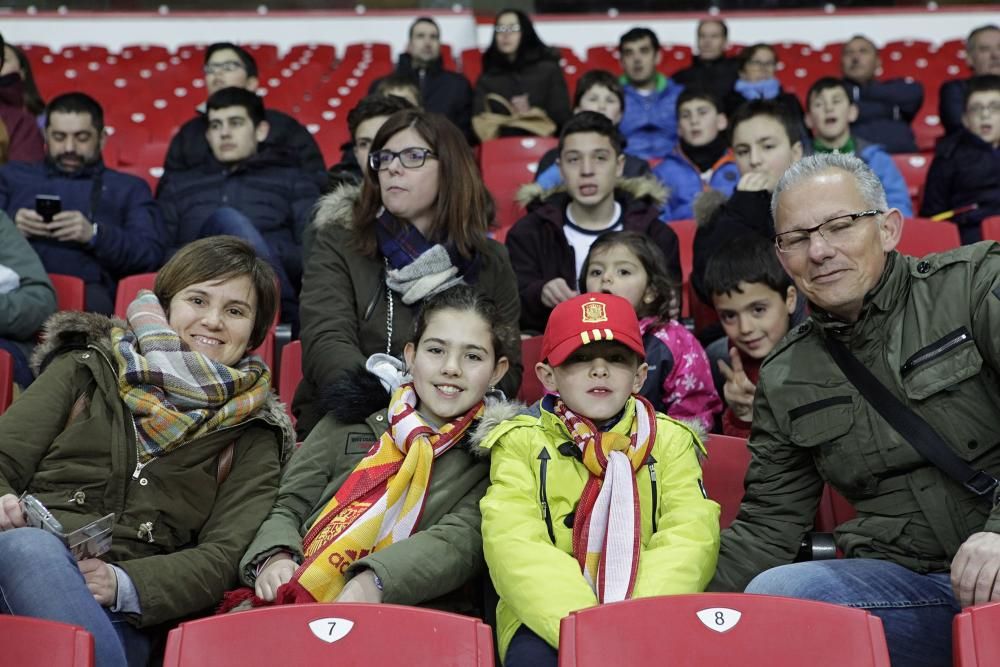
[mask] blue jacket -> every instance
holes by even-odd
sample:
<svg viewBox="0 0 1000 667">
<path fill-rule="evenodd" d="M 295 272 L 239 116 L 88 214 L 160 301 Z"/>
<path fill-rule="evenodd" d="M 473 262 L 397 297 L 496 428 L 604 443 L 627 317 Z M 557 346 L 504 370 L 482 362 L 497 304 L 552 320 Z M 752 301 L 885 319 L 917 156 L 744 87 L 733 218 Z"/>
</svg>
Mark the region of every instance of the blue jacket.
<svg viewBox="0 0 1000 667">
<path fill-rule="evenodd" d="M 88 285 L 88 308 L 104 310 L 113 305 L 117 281 L 120 277 L 157 270 L 163 262 L 166 239 L 162 218 L 147 183 L 140 178 L 109 169 L 100 161 L 74 174 L 61 173 L 49 160 L 37 163 L 11 162 L 0 169 L 0 207 L 13 219 L 20 208 L 34 209 L 36 194 L 52 194 L 61 196 L 63 211 L 78 210 L 98 225 L 98 233 L 89 244 L 34 238 L 29 239 L 48 272 L 79 276 Z M 103 307 L 94 299 L 97 290 Z"/>
<path fill-rule="evenodd" d="M 739 169 L 729 149 L 713 166 L 706 182 L 697 168 L 683 153 L 678 144 L 653 171 L 654 176 L 669 189 L 669 197 L 664 209 L 663 220 L 682 220 L 694 218 L 692 206 L 697 196 L 707 189 L 715 189 L 728 198 L 734 190 L 740 179 Z"/>
<path fill-rule="evenodd" d="M 905 218 L 913 217 L 912 202 L 906 182 L 892 158 L 881 145 L 869 143 L 855 136 L 856 153 L 874 172 L 881 182 L 885 191 L 888 205 L 899 209 Z"/>
<path fill-rule="evenodd" d="M 167 227 L 171 254 L 186 243 L 201 237 L 202 226 L 215 211 L 222 207 L 232 207 L 248 217 L 278 257 L 293 283 L 297 285 L 302 276 L 302 244 L 303 232 L 310 218 L 312 208 L 319 196 L 319 189 L 311 174 L 270 153 L 263 153 L 252 157 L 232 169 L 228 169 L 213 159 L 202 167 L 171 174 L 158 194 Z"/>
<path fill-rule="evenodd" d="M 922 86 L 919 82 L 896 79 L 885 81 L 873 81 L 862 85 L 847 79 L 843 79 L 859 111 L 857 120 L 851 125 L 851 133 L 872 142 L 877 142 L 891 153 L 917 152 L 914 134 L 910 125 L 922 105 L 924 92 Z"/>
<path fill-rule="evenodd" d="M 665 157 L 671 150 L 677 141 L 676 100 L 685 87 L 660 74 L 658 76 L 656 89 L 650 95 L 644 95 L 623 79 L 625 98 L 624 114 L 618 129 L 627 140 L 628 153 L 644 159 Z"/>
</svg>

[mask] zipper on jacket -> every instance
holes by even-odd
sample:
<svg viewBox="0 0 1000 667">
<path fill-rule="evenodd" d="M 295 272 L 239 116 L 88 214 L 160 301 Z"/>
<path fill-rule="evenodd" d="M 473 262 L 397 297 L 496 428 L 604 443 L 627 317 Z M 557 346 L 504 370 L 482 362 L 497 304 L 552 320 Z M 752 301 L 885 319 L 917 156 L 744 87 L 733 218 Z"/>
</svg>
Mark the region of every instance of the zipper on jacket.
<svg viewBox="0 0 1000 667">
<path fill-rule="evenodd" d="M 657 488 L 657 481 L 655 467 L 656 460 L 651 454 L 647 461 L 647 465 L 650 477 L 652 500 L 652 510 L 651 515 L 652 531 L 654 535 L 657 531 L 657 503 L 658 499 Z"/>
<path fill-rule="evenodd" d="M 918 367 L 929 362 L 962 344 L 972 340 L 971 334 L 964 326 L 957 330 L 948 334 L 943 338 L 929 345 L 916 353 L 901 366 L 901 376 L 906 376 Z"/>
<path fill-rule="evenodd" d="M 540 462 L 540 483 L 539 498 L 542 511 L 542 516 L 545 523 L 550 540 L 554 545 L 556 542 L 552 521 L 552 519 L 547 500 L 546 482 L 547 472 L 547 465 L 550 459 L 547 449 L 543 447 L 537 458 Z"/>
</svg>

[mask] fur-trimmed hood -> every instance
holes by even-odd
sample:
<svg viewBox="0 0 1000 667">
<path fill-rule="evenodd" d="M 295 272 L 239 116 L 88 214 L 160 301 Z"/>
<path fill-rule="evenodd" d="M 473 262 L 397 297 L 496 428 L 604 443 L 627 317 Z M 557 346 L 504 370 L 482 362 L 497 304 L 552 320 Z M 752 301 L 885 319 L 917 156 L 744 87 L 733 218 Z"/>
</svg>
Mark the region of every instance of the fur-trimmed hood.
<svg viewBox="0 0 1000 667">
<path fill-rule="evenodd" d="M 353 209 L 355 204 L 360 197 L 361 191 L 361 185 L 347 183 L 343 183 L 334 188 L 331 192 L 321 197 L 316 204 L 311 224 L 319 231 L 329 226 L 338 226 L 348 230 L 353 227 Z"/>
<path fill-rule="evenodd" d="M 720 206 L 727 201 L 727 197 L 722 193 L 717 190 L 710 189 L 703 192 L 695 199 L 692 207 L 696 224 L 700 227 L 706 225 Z"/>
<path fill-rule="evenodd" d="M 36 377 L 42 372 L 55 357 L 66 352 L 94 347 L 98 348 L 105 354 L 109 354 L 111 332 L 113 327 L 128 328 L 127 323 L 118 318 L 105 316 L 100 314 L 75 311 L 62 311 L 53 315 L 44 325 L 42 341 L 36 348 L 31 359 L 31 368 Z M 282 435 L 281 450 L 281 462 L 286 461 L 295 447 L 296 439 L 294 429 L 283 405 L 272 391 L 255 416 L 261 418 L 270 425 L 280 429 Z M 276 379 L 272 374 L 272 382 Z"/>
<path fill-rule="evenodd" d="M 658 207 L 663 207 L 669 196 L 669 189 L 653 176 L 641 176 L 643 177 L 619 178 L 616 184 L 616 198 L 620 193 L 637 200 L 645 199 Z M 535 182 L 520 187 L 516 195 L 517 202 L 529 210 L 540 205 L 555 194 L 565 194 L 567 190 L 564 182 L 547 190 Z"/>
</svg>

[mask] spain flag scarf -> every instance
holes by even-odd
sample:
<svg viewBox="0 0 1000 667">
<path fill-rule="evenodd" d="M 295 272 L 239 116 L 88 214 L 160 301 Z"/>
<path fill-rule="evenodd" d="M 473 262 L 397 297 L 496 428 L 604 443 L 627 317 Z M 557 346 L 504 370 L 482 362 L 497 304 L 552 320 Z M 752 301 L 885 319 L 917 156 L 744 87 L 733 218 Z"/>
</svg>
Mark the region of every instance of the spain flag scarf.
<svg viewBox="0 0 1000 667">
<path fill-rule="evenodd" d="M 656 438 L 656 413 L 652 405 L 643 397 L 636 395 L 632 399 L 633 410 L 629 437 L 619 433 L 599 431 L 591 421 L 574 413 L 560 400 L 556 402 L 555 413 L 564 423 L 582 454 L 582 461 L 590 473 L 579 502 L 573 529 L 573 553 L 579 562 L 585 578 L 602 603 L 620 601 L 630 598 L 635 584 L 641 544 L 641 511 L 635 473 L 646 463 Z"/>
<path fill-rule="evenodd" d="M 460 441 L 472 423 L 481 416 L 484 406 L 481 400 L 467 412 L 436 430 L 427 424 L 416 411 L 417 395 L 411 383 L 396 389 L 389 406 L 389 428 L 326 505 L 303 539 L 304 561 L 290 581 L 279 589 L 276 602 L 281 603 L 308 602 L 333 602 L 346 582 L 344 575 L 350 564 L 372 553 L 409 537 L 417 528 L 425 502 L 434 460 Z"/>
</svg>

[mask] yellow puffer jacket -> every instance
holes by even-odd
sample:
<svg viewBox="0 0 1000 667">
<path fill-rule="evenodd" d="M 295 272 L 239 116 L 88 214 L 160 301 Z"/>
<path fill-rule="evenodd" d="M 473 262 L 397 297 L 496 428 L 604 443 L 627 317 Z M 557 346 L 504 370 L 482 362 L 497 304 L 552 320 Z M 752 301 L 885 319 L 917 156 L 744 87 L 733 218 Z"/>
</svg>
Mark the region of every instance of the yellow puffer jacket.
<svg viewBox="0 0 1000 667">
<path fill-rule="evenodd" d="M 511 638 L 522 623 L 554 647 L 558 647 L 560 620 L 571 612 L 599 603 L 572 553 L 572 517 L 590 473 L 574 454 L 579 451 L 559 418 L 550 412 L 547 398 L 538 417 L 523 415 L 500 424 L 481 445 L 491 453 L 491 485 L 480 504 L 485 557 L 499 598 L 497 621 L 501 657 L 505 655 Z M 642 546 L 633 598 L 701 592 L 714 573 L 719 546 L 719 505 L 704 496 L 696 448 L 704 449 L 695 434 L 685 426 L 661 414 L 657 418 L 657 436 L 648 464 L 635 474 L 640 498 Z M 623 418 L 611 431 L 628 434 L 632 420 Z M 625 415 L 633 414 L 633 398 L 625 407 Z"/>
</svg>

